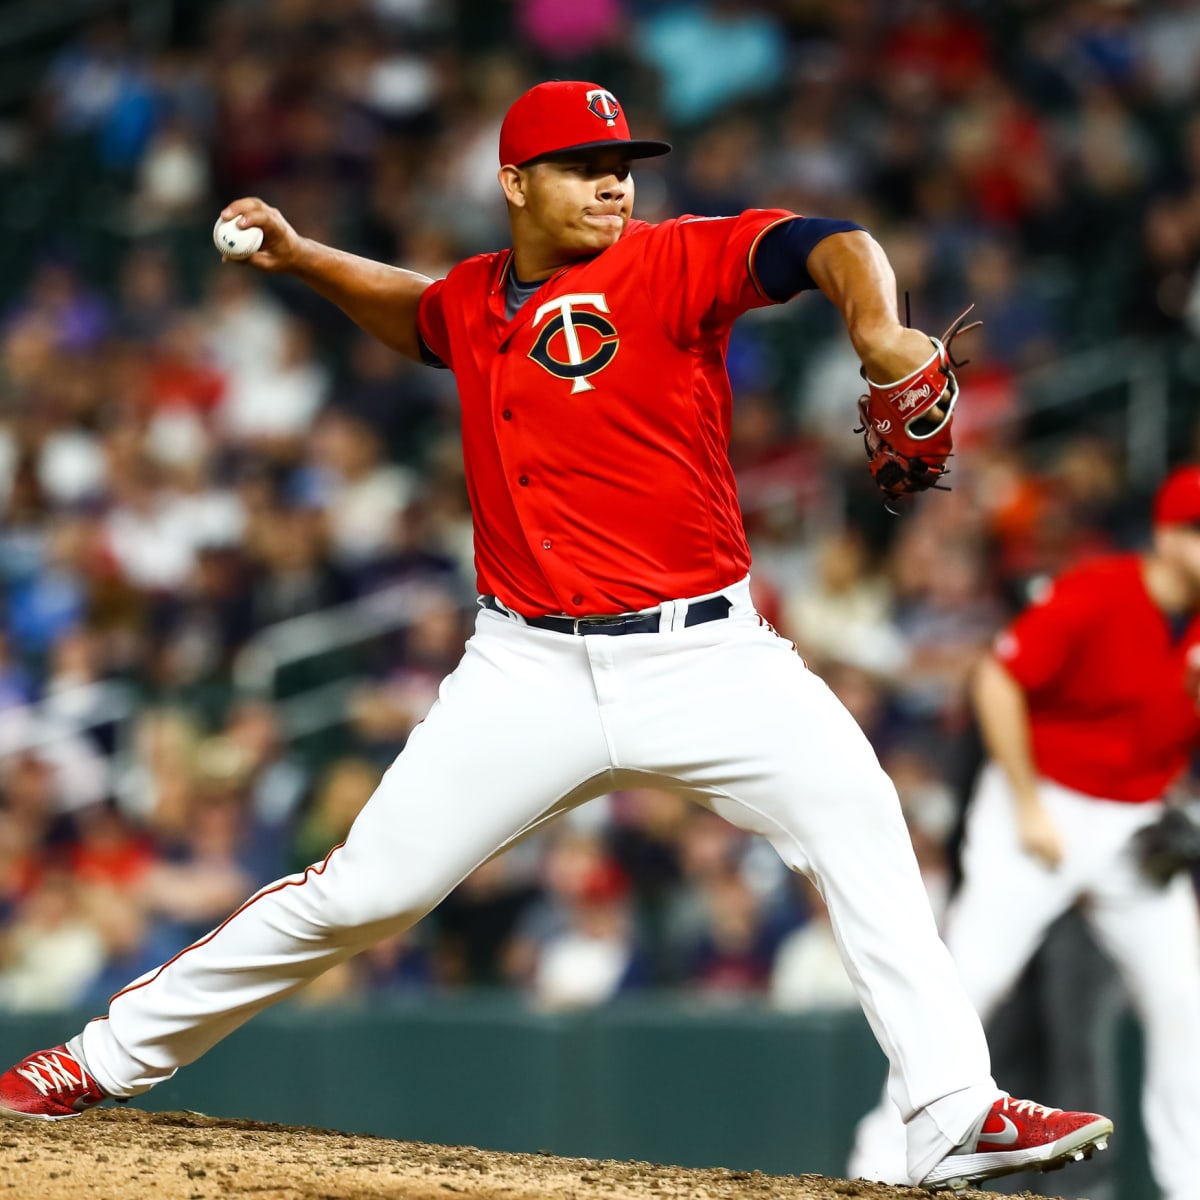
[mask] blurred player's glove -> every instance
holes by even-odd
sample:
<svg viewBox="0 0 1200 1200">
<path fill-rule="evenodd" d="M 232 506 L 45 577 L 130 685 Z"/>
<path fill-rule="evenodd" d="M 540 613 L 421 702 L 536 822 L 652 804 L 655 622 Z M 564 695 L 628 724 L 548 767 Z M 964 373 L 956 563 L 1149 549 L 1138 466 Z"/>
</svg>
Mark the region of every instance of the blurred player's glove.
<svg viewBox="0 0 1200 1200">
<path fill-rule="evenodd" d="M 892 512 L 899 512 L 904 498 L 931 488 L 941 487 L 952 448 L 951 422 L 959 390 L 954 368 L 966 365 L 953 357 L 952 347 L 955 337 L 980 325 L 978 321 L 964 326 L 970 307 L 951 326 L 940 340 L 931 338 L 933 352 L 926 363 L 902 379 L 882 385 L 867 379 L 868 392 L 858 401 L 861 427 L 872 477 L 885 496 L 885 506 Z"/>
<path fill-rule="evenodd" d="M 1133 839 L 1135 853 L 1142 872 L 1154 882 L 1164 886 L 1180 871 L 1200 868 L 1200 825 L 1183 807 L 1168 807 L 1157 821 L 1139 830 Z"/>
</svg>

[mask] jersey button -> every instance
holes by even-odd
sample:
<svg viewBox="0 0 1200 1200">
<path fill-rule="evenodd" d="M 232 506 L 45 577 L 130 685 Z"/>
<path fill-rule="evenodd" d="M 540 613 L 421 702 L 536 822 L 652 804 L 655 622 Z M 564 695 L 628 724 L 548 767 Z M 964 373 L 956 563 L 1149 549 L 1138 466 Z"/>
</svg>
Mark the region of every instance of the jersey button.
<svg viewBox="0 0 1200 1200">
<path fill-rule="evenodd" d="M 552 543 L 550 539 L 545 539 L 542 543 L 543 548 L 547 550 L 551 549 Z"/>
<path fill-rule="evenodd" d="M 527 475 L 522 475 L 518 477 L 518 482 L 520 486 L 525 487 L 529 485 L 529 479 Z"/>
<path fill-rule="evenodd" d="M 572 597 L 572 603 L 577 606 L 582 604 L 584 598 L 581 594 L 577 594 Z"/>
<path fill-rule="evenodd" d="M 510 409 L 506 409 L 502 411 L 502 416 L 505 421 L 510 421 L 512 418 L 512 413 Z"/>
</svg>

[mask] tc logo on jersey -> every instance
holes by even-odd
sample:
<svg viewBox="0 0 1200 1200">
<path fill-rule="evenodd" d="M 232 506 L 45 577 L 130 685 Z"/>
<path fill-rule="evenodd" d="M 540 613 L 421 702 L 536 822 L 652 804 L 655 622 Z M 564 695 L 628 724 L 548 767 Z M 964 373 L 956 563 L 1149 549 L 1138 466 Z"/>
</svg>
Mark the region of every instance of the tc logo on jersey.
<svg viewBox="0 0 1200 1200">
<path fill-rule="evenodd" d="M 614 325 L 599 313 L 610 312 L 604 294 L 567 294 L 537 308 L 532 326 L 535 330 L 552 313 L 556 314 L 544 327 L 528 355 L 546 370 L 559 378 L 573 380 L 571 394 L 595 389 L 588 377 L 597 373 L 612 361 L 619 347 L 619 335 Z M 582 311 L 576 306 L 585 306 L 599 311 Z M 565 349 L 566 359 L 559 356 L 560 349 Z M 555 340 L 562 334 L 561 348 Z M 591 331 L 580 338 L 581 330 Z"/>
<path fill-rule="evenodd" d="M 604 89 L 593 89 L 586 93 L 589 110 L 596 116 L 604 120 L 608 126 L 614 126 L 617 118 L 620 114 L 620 108 L 612 93 Z"/>
</svg>

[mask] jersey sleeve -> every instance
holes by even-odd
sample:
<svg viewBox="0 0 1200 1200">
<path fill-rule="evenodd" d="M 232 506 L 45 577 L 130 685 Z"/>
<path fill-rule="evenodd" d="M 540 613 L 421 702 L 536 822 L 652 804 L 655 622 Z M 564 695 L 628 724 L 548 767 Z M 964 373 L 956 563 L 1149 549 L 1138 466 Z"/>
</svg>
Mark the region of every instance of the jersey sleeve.
<svg viewBox="0 0 1200 1200">
<path fill-rule="evenodd" d="M 444 308 L 445 278 L 433 282 L 421 295 L 418 306 L 417 319 L 417 331 L 421 346 L 422 359 L 427 365 L 452 367 L 449 337 Z"/>
<path fill-rule="evenodd" d="M 1103 590 L 1089 584 L 1085 578 L 1067 576 L 1052 583 L 994 640 L 993 653 L 1027 693 L 1033 694 L 1050 685 L 1065 667 L 1086 639 L 1099 601 L 1104 602 Z"/>
<path fill-rule="evenodd" d="M 730 325 L 741 313 L 776 302 L 764 292 L 753 272 L 753 255 L 759 240 L 767 230 L 781 222 L 793 220 L 797 214 L 781 209 L 749 210 L 733 217 L 684 217 L 656 226 L 648 237 L 645 260 L 650 297 L 674 341 L 688 345 Z"/>
</svg>

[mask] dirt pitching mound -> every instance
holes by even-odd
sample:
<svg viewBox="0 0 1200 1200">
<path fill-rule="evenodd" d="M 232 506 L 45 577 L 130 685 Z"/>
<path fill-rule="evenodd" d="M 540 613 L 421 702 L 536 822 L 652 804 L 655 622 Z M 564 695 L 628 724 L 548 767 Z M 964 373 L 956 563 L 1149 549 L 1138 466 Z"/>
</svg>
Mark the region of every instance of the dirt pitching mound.
<svg viewBox="0 0 1200 1200">
<path fill-rule="evenodd" d="M 632 1162 L 562 1158 L 544 1154 L 513 1154 L 403 1142 L 317 1129 L 211 1118 L 191 1113 L 155 1113 L 114 1108 L 64 1122 L 0 1121 L 0 1194 L 35 1200 L 220 1200 L 227 1197 L 251 1197 L 255 1200 L 538 1200 L 812 1200 L 929 1200 L 928 1193 L 915 1189 L 829 1179 L 818 1176 L 777 1176 L 721 1169 L 689 1169 Z M 983 1192 L 963 1193 L 963 1197 L 990 1200 Z"/>
</svg>

